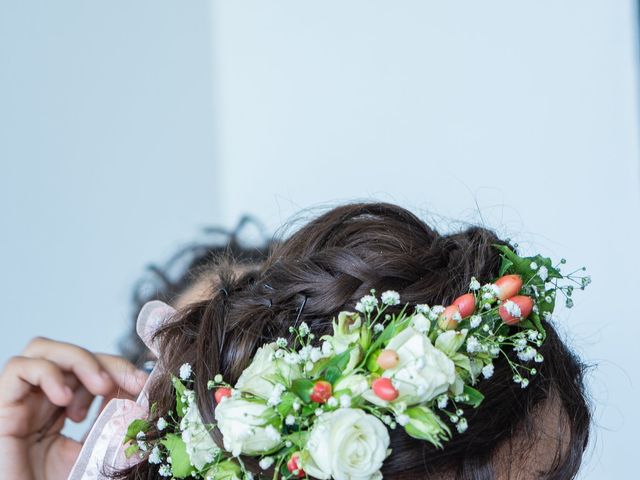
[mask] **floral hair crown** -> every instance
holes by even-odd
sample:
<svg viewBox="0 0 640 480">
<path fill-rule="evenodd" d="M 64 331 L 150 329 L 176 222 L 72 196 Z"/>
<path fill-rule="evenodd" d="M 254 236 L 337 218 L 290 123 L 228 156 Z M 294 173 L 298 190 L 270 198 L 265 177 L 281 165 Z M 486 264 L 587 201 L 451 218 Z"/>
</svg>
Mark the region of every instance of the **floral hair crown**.
<svg viewBox="0 0 640 480">
<path fill-rule="evenodd" d="M 502 354 L 513 372 L 513 381 L 525 389 L 537 372 L 536 365 L 544 360 L 538 350 L 546 336 L 541 319 L 550 320 L 559 291 L 565 298 L 567 308 L 572 306 L 573 287 L 585 288 L 590 282 L 590 277 L 560 273 L 560 263 L 554 266 L 548 257 L 521 257 L 504 245 L 495 245 L 502 257 L 499 278 L 483 286 L 473 277 L 468 291 L 448 306 L 406 305 L 397 313 L 388 313 L 389 307 L 400 308 L 400 294 L 387 290 L 378 297 L 373 290 L 355 305 L 355 312 L 341 312 L 333 322 L 333 334 L 316 339 L 306 323 L 290 328 L 291 340 L 280 338 L 259 348 L 252 361 L 232 387 L 219 374 L 207 383 L 216 400 L 215 424 L 205 424 L 197 408 L 192 367 L 186 363 L 172 379 L 176 395 L 176 409 L 157 420 L 153 436 L 151 421 L 140 419 L 130 423 L 125 440 L 127 456 L 137 455 L 158 466 L 161 477 L 215 480 L 244 480 L 254 478 L 241 456 L 255 457 L 262 471 L 272 470 L 273 479 L 309 478 L 347 480 L 381 478 L 380 468 L 390 452 L 389 429 L 403 428 L 410 437 L 427 441 L 439 448 L 454 435 L 452 427 L 461 435 L 468 427 L 462 406 L 477 407 L 483 402 L 482 380 L 492 377 L 495 359 Z M 222 433 L 222 449 L 213 441 L 210 431 L 216 427 Z M 515 350 L 518 362 L 506 354 Z"/>
</svg>

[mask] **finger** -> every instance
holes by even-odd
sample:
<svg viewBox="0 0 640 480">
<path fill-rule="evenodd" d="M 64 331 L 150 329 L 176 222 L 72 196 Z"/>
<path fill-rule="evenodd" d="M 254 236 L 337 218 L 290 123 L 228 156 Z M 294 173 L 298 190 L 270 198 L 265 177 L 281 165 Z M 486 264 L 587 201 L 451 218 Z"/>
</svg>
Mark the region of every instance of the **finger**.
<svg viewBox="0 0 640 480">
<path fill-rule="evenodd" d="M 96 396 L 93 394 L 83 386 L 80 386 L 75 389 L 73 398 L 66 409 L 67 416 L 72 420 L 77 423 L 82 421 L 86 418 L 90 408 Z"/>
<path fill-rule="evenodd" d="M 109 373 L 104 370 L 94 354 L 78 346 L 67 343 L 54 341 L 46 338 L 38 337 L 31 341 L 23 353 L 26 357 L 46 359 L 59 365 L 61 369 L 72 372 L 77 376 L 80 381 L 89 391 L 95 395 L 104 395 L 110 392 L 114 388 L 114 384 Z"/>
<path fill-rule="evenodd" d="M 65 382 L 65 375 L 58 366 L 49 360 L 28 358 L 18 356 L 11 359 L 7 364 L 0 378 L 0 403 L 10 404 L 20 400 L 31 392 L 32 387 L 39 387 L 52 404 L 59 406 L 66 406 L 72 401 L 73 391 Z"/>
<path fill-rule="evenodd" d="M 142 390 L 148 378 L 148 374 L 138 369 L 131 363 L 127 360 L 118 356 L 106 354 L 96 354 L 96 357 L 104 370 L 107 371 L 115 383 L 118 391 L 122 391 L 130 395 L 137 396 Z M 112 392 L 119 396 L 117 392 Z"/>
</svg>

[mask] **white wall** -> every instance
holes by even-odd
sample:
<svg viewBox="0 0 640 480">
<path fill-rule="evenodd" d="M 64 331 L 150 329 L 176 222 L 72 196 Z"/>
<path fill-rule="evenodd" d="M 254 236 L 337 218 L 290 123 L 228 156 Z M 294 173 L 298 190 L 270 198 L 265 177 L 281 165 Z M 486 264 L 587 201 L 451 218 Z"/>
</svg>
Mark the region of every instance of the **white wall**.
<svg viewBox="0 0 640 480">
<path fill-rule="evenodd" d="M 596 413 L 596 436 L 582 479 L 622 478 L 635 469 L 629 454 L 638 430 L 636 351 L 638 327 L 632 306 L 640 262 L 635 254 L 639 225 L 636 16 L 632 1 L 437 2 L 364 0 L 310 2 L 274 1 L 215 2 L 213 18 L 217 131 L 224 219 L 231 224 L 241 211 L 255 212 L 274 227 L 302 208 L 357 198 L 390 200 L 423 212 L 431 212 L 441 229 L 452 228 L 452 220 L 481 221 L 518 240 L 525 249 L 568 258 L 571 266 L 587 265 L 595 281 L 587 293 L 577 296 L 574 310 L 560 312 L 560 327 L 587 361 L 597 365 L 590 378 Z"/>
<path fill-rule="evenodd" d="M 97 351 L 115 351 L 116 343 L 130 323 L 130 289 L 148 262 L 164 260 L 175 246 L 192 238 L 200 225 L 216 223 L 218 209 L 214 155 L 212 99 L 211 14 L 208 1 L 175 2 L 162 0 L 91 2 L 66 0 L 30 2 L 11 0 L 0 2 L 0 290 L 1 314 L 0 365 L 11 355 L 18 353 L 32 336 L 43 335 L 80 344 Z"/>
</svg>

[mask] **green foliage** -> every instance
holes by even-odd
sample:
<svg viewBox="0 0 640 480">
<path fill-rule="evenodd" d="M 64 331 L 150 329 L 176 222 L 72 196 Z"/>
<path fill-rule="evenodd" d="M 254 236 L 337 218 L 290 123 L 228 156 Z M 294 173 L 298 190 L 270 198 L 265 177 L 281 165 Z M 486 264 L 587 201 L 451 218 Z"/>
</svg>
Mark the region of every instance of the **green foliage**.
<svg viewBox="0 0 640 480">
<path fill-rule="evenodd" d="M 168 434 L 161 442 L 167 450 L 172 460 L 172 464 L 171 465 L 174 478 L 185 478 L 191 475 L 194 470 L 191 464 L 186 450 L 186 446 L 180 436 L 173 434 Z"/>
<path fill-rule="evenodd" d="M 128 427 L 125 436 L 124 444 L 130 441 L 136 440 L 137 435 L 142 432 L 142 433 L 146 433 L 150 427 L 150 423 L 146 420 L 142 419 L 136 419 L 131 422 Z"/>
<path fill-rule="evenodd" d="M 314 384 L 311 380 L 304 378 L 294 379 L 291 386 L 291 391 L 301 399 L 305 403 L 310 403 L 310 393 L 313 388 Z"/>
<path fill-rule="evenodd" d="M 183 383 L 176 377 L 172 375 L 172 382 L 175 390 L 176 396 L 176 411 L 180 418 L 184 416 L 186 408 L 185 402 L 183 402 L 182 398 L 186 389 Z"/>
</svg>

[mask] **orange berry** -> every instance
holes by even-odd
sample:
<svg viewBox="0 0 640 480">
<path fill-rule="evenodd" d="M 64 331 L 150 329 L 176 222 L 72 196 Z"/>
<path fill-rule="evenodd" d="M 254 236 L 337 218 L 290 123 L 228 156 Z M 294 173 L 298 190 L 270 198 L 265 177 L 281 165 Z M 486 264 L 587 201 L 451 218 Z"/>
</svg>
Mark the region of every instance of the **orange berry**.
<svg viewBox="0 0 640 480">
<path fill-rule="evenodd" d="M 438 326 L 443 330 L 452 330 L 457 328 L 459 322 L 462 318 L 459 307 L 456 305 L 451 305 L 446 307 L 444 311 L 438 319 Z"/>
<path fill-rule="evenodd" d="M 300 452 L 295 452 L 297 453 L 293 453 L 287 463 L 287 468 L 289 472 L 293 475 L 298 478 L 305 478 L 306 474 L 300 465 Z"/>
<path fill-rule="evenodd" d="M 386 349 L 381 351 L 377 359 L 377 363 L 381 368 L 385 370 L 395 368 L 398 364 L 400 360 L 398 354 L 395 350 L 391 349 Z"/>
<path fill-rule="evenodd" d="M 320 380 L 315 383 L 312 390 L 310 394 L 310 399 L 314 402 L 322 404 L 326 402 L 330 398 L 332 394 L 332 387 L 330 383 L 326 381 Z"/>
<path fill-rule="evenodd" d="M 499 314 L 505 324 L 514 325 L 528 317 L 532 310 L 533 306 L 533 299 L 530 297 L 521 295 L 512 297 L 505 301 L 499 308 Z"/>
<path fill-rule="evenodd" d="M 498 298 L 501 300 L 505 300 L 517 295 L 521 288 L 523 284 L 521 276 L 516 274 L 511 274 L 500 277 L 493 283 L 498 287 L 499 291 Z"/>
<path fill-rule="evenodd" d="M 475 297 L 473 293 L 468 293 L 459 297 L 453 301 L 453 305 L 456 305 L 459 309 L 460 314 L 463 319 L 473 314 L 475 310 Z"/>
<path fill-rule="evenodd" d="M 373 381 L 372 386 L 373 391 L 377 396 L 383 400 L 388 401 L 392 401 L 398 398 L 399 394 L 398 390 L 394 387 L 390 378 L 385 377 L 381 377 Z"/>
<path fill-rule="evenodd" d="M 232 389 L 227 387 L 221 387 L 215 390 L 214 397 L 217 404 L 221 403 L 222 399 L 225 398 L 230 397 L 232 393 Z"/>
</svg>

